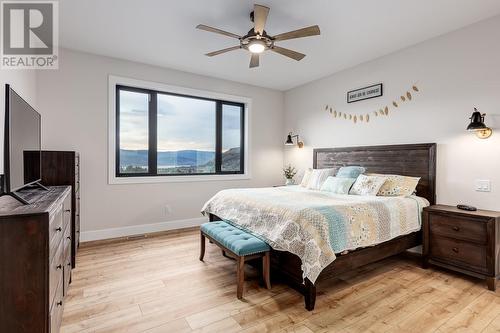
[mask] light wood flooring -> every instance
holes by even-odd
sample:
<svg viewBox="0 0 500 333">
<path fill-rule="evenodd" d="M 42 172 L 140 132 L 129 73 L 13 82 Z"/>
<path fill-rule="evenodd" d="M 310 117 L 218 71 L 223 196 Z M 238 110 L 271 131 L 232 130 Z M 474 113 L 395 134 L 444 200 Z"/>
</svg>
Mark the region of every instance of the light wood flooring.
<svg viewBox="0 0 500 333">
<path fill-rule="evenodd" d="M 198 260 L 199 232 L 189 231 L 134 240 L 84 246 L 80 250 L 64 312 L 62 332 L 325 332 L 500 332 L 500 292 L 489 292 L 482 281 L 437 269 L 422 270 L 414 259 L 403 257 L 392 258 L 345 275 L 325 285 L 320 285 L 316 308 L 312 313 L 304 309 L 302 296 L 285 285 L 275 283 L 270 291 L 259 286 L 258 272 L 248 266 L 244 301 L 236 300 L 235 261 L 224 258 L 216 246 L 208 243 L 204 263 Z"/>
</svg>

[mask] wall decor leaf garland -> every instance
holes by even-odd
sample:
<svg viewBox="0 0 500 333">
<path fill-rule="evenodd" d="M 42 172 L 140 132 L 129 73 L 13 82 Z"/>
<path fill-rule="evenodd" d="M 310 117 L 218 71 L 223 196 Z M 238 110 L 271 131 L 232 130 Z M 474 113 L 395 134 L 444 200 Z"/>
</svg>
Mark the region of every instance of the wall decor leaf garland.
<svg viewBox="0 0 500 333">
<path fill-rule="evenodd" d="M 332 105 L 325 105 L 325 111 L 327 111 L 335 118 L 353 121 L 355 124 L 359 122 L 361 123 L 364 122 L 369 123 L 371 118 L 370 117 L 371 112 L 375 117 L 384 116 L 388 116 L 390 112 L 390 107 L 395 110 L 410 102 L 414 100 L 414 95 L 420 92 L 420 90 L 415 83 L 414 85 L 404 93 L 400 95 L 400 97 L 393 100 L 392 102 L 392 106 L 388 105 L 381 107 L 376 110 L 369 112 L 361 114 L 357 113 L 356 114 L 337 111 Z"/>
</svg>

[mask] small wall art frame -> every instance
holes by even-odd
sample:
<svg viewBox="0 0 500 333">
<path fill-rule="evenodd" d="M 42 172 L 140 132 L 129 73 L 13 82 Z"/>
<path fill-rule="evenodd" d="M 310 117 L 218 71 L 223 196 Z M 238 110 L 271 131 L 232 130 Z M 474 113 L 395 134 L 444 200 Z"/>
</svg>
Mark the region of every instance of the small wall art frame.
<svg viewBox="0 0 500 333">
<path fill-rule="evenodd" d="M 347 92 L 347 103 L 352 103 L 364 100 L 383 96 L 383 85 L 383 83 L 376 84 L 362 88 L 356 89 L 357 90 L 352 90 Z"/>
</svg>

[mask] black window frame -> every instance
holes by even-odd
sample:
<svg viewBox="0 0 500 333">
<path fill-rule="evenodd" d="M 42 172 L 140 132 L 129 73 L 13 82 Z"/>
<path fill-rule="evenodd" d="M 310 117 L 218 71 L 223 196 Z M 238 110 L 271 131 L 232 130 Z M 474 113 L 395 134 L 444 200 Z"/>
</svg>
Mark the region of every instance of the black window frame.
<svg viewBox="0 0 500 333">
<path fill-rule="evenodd" d="M 245 111 L 245 103 L 236 102 L 190 95 L 174 93 L 150 89 L 127 86 L 117 84 L 115 88 L 115 176 L 121 178 L 144 177 L 158 177 L 197 176 L 224 175 L 238 175 L 245 174 Z M 215 144 L 215 172 L 211 173 L 191 173 L 159 174 L 157 171 L 157 149 L 158 129 L 157 125 L 158 103 L 158 94 L 197 99 L 215 102 L 215 123 L 216 127 Z M 120 91 L 128 91 L 149 94 L 148 117 L 148 171 L 143 173 L 126 173 L 120 172 Z M 222 171 L 222 137 L 223 128 L 222 124 L 223 118 L 223 105 L 240 106 L 240 129 L 240 170 L 236 171 Z"/>
</svg>

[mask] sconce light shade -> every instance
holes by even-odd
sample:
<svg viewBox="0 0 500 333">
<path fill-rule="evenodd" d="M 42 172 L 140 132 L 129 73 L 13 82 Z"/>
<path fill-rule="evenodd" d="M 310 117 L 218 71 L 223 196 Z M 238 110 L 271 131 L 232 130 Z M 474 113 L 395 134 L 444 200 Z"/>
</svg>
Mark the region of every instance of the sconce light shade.
<svg viewBox="0 0 500 333">
<path fill-rule="evenodd" d="M 285 142 L 285 145 L 290 146 L 295 145 L 294 141 L 293 143 L 293 138 L 296 138 L 297 142 L 297 146 L 300 148 L 303 148 L 304 144 L 303 142 L 299 140 L 299 135 L 293 135 L 291 131 L 287 136 L 287 138 Z"/>
<path fill-rule="evenodd" d="M 478 138 L 484 139 L 489 138 L 492 134 L 492 130 L 488 127 L 486 126 L 484 122 L 485 114 L 481 114 L 477 109 L 478 108 L 474 108 L 474 112 L 470 118 L 470 122 L 466 129 L 469 131 L 475 131 Z"/>
<path fill-rule="evenodd" d="M 484 120 L 485 114 L 481 114 L 477 109 L 478 108 L 474 108 L 474 111 L 471 117 L 469 118 L 471 121 L 467 128 L 467 130 L 471 131 L 480 130 L 487 128 L 488 127 L 484 124 Z"/>
</svg>

